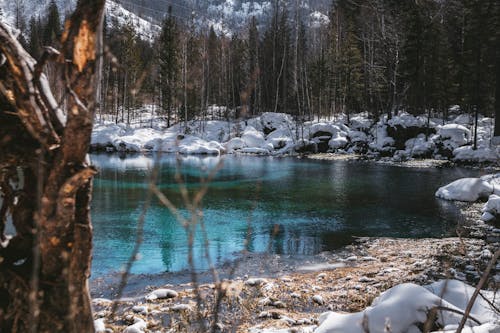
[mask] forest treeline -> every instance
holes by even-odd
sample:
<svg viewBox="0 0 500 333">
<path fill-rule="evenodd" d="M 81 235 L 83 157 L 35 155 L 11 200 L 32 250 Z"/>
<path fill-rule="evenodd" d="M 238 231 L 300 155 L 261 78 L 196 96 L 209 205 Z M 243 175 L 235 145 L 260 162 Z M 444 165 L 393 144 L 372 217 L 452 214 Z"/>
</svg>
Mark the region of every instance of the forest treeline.
<svg viewBox="0 0 500 333">
<path fill-rule="evenodd" d="M 491 0 L 333 0 L 328 16 L 329 21 L 320 26 L 309 24 L 310 19 L 297 9 L 298 0 L 283 1 L 275 0 L 270 22 L 261 25 L 255 17 L 248 18 L 247 27 L 240 32 L 223 33 L 213 27 L 201 29 L 194 19 L 181 20 L 168 9 L 159 34 L 154 40 L 141 40 L 132 21 L 122 24 L 106 17 L 105 40 L 106 50 L 104 59 L 100 107 L 101 112 L 112 115 L 115 121 L 130 122 L 138 105 L 154 104 L 156 113 L 166 118 L 169 124 L 178 120 L 213 116 L 209 106 L 215 105 L 226 107 L 221 117 L 249 116 L 269 111 L 289 113 L 298 119 L 309 119 L 315 116 L 332 116 L 339 113 L 351 114 L 366 111 L 375 118 L 386 112 L 390 115 L 402 110 L 415 114 L 446 113 L 451 105 L 459 105 L 463 112 L 478 112 L 491 116 L 500 105 L 500 1 Z M 61 30 L 61 22 L 56 4 L 52 1 L 45 17 L 28 19 L 26 47 L 35 58 L 40 58 L 42 46 L 51 45 L 57 48 Z"/>
</svg>

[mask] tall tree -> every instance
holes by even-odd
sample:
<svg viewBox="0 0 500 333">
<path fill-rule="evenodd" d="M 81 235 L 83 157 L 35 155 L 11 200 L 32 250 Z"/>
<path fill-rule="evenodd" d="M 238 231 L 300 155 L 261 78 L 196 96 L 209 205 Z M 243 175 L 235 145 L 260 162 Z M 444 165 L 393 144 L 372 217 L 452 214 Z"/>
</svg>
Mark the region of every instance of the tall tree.
<svg viewBox="0 0 500 333">
<path fill-rule="evenodd" d="M 159 59 L 160 79 L 161 101 L 161 106 L 167 117 L 167 126 L 170 127 L 170 121 L 172 116 L 173 104 L 177 94 L 177 89 L 179 69 L 179 47 L 178 30 L 176 21 L 172 14 L 172 8 L 170 5 L 168 9 L 168 14 L 163 23 L 161 33 L 159 39 Z"/>
<path fill-rule="evenodd" d="M 44 46 L 58 46 L 59 40 L 61 36 L 61 20 L 58 7 L 55 0 L 51 0 L 47 10 L 47 19 L 46 24 L 44 28 L 43 38 L 43 42 Z"/>
</svg>

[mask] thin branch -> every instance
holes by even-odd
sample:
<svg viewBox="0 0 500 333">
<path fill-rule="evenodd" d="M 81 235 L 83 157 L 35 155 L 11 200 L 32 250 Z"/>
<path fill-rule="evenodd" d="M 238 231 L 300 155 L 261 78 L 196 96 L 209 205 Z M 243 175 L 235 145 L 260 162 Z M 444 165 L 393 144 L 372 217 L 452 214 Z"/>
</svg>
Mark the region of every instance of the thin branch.
<svg viewBox="0 0 500 333">
<path fill-rule="evenodd" d="M 456 333 L 461 333 L 469 316 L 476 299 L 479 294 L 481 289 L 486 282 L 489 276 L 491 269 L 498 259 L 500 255 L 500 249 L 497 250 L 490 261 L 479 282 L 465 310 L 465 313 L 457 329 Z"/>
</svg>

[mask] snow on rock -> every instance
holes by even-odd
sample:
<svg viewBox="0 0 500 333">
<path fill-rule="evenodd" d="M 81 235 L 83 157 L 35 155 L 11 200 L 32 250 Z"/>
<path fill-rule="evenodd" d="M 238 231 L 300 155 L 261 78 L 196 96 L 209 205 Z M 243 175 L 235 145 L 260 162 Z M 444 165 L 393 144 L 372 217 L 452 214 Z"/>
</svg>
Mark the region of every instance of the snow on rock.
<svg viewBox="0 0 500 333">
<path fill-rule="evenodd" d="M 395 142 L 393 138 L 388 136 L 387 131 L 387 126 L 382 124 L 378 124 L 374 130 L 373 137 L 374 137 L 373 141 L 369 144 L 370 148 L 377 151 L 387 151 L 391 150 Z"/>
<path fill-rule="evenodd" d="M 283 128 L 275 130 L 269 134 L 266 138 L 266 142 L 272 144 L 274 149 L 281 149 L 285 147 L 293 144 L 293 140 L 292 138 L 294 135 L 289 128 Z"/>
<path fill-rule="evenodd" d="M 323 123 L 317 123 L 312 125 L 309 130 L 310 136 L 310 138 L 313 138 L 317 136 L 317 134 L 328 133 L 333 137 L 336 137 L 341 131 L 341 129 L 336 125 L 329 123 L 321 122 Z"/>
<path fill-rule="evenodd" d="M 451 287 L 446 289 L 442 299 L 439 286 L 444 286 L 443 281 L 425 288 L 411 283 L 400 284 L 386 291 L 373 301 L 372 305 L 361 312 L 349 314 L 329 312 L 322 314 L 319 319 L 320 324 L 315 333 L 333 333 L 337 332 L 350 333 L 363 333 L 368 331 L 372 333 L 387 332 L 390 326 L 390 332 L 396 333 L 411 332 L 420 332 L 419 325 L 426 322 L 429 311 L 436 307 L 445 307 L 463 313 L 466 308 L 462 305 L 467 304 L 472 293 L 470 287 L 459 281 L 452 281 L 448 283 Z M 451 327 L 451 325 L 459 325 L 463 315 L 450 311 L 437 311 L 436 322 L 445 327 Z M 474 315 L 486 321 L 491 320 L 491 310 L 484 308 L 482 304 L 474 309 Z M 492 322 L 489 326 L 480 329 L 487 329 L 483 332 L 498 332 L 500 326 Z M 479 326 L 476 322 L 468 319 L 466 326 L 472 327 Z M 486 323 L 480 320 L 482 324 Z"/>
<path fill-rule="evenodd" d="M 348 143 L 348 139 L 344 136 L 337 136 L 339 137 L 333 138 L 331 139 L 328 144 L 330 148 L 335 149 L 344 148 Z"/>
<path fill-rule="evenodd" d="M 350 120 L 349 124 L 351 129 L 356 130 L 365 130 L 369 129 L 372 125 L 373 122 L 365 116 L 354 116 L 356 117 L 351 117 Z"/>
<path fill-rule="evenodd" d="M 294 127 L 294 123 L 292 118 L 290 115 L 283 113 L 277 113 L 267 112 L 260 115 L 260 120 L 263 127 L 263 131 L 267 134 L 271 133 L 276 130 L 281 129 L 290 129 Z"/>
<path fill-rule="evenodd" d="M 101 318 L 94 320 L 94 328 L 96 333 L 105 333 L 106 331 L 104 320 L 104 318 Z"/>
<path fill-rule="evenodd" d="M 387 124 L 393 127 L 398 126 L 400 126 L 404 128 L 413 127 L 424 127 L 426 126 L 425 122 L 421 119 L 414 116 L 408 113 L 404 112 L 403 112 L 391 118 L 391 119 L 387 121 Z"/>
<path fill-rule="evenodd" d="M 224 152 L 225 148 L 217 141 L 210 141 L 208 142 L 200 138 L 193 136 L 187 136 L 179 143 L 178 148 L 179 153 L 187 155 L 199 154 L 214 155 L 218 155 Z"/>
<path fill-rule="evenodd" d="M 435 194 L 437 197 L 448 200 L 452 200 L 472 202 L 476 201 L 481 198 L 487 197 L 489 195 L 493 193 L 493 186 L 489 183 L 479 178 L 462 178 L 451 183 L 445 186 L 439 188 Z"/>
<path fill-rule="evenodd" d="M 500 196 L 495 194 L 491 194 L 487 202 L 484 206 L 482 210 L 483 214 L 481 218 L 484 221 L 489 221 L 493 220 L 497 217 L 500 216 Z"/>
<path fill-rule="evenodd" d="M 266 144 L 266 142 L 262 133 L 262 132 L 258 131 L 253 127 L 248 125 L 245 129 L 241 138 L 244 142 L 247 147 L 252 148 L 263 148 Z"/>
<path fill-rule="evenodd" d="M 430 154 L 434 151 L 435 147 L 435 143 L 431 140 L 426 140 L 425 134 L 419 134 L 416 138 L 410 139 L 405 142 L 406 151 L 409 156 L 416 157 L 425 156 Z"/>
<path fill-rule="evenodd" d="M 225 148 L 228 153 L 231 153 L 235 151 L 240 150 L 246 147 L 246 145 L 245 141 L 238 137 L 235 137 L 224 144 Z"/>
<path fill-rule="evenodd" d="M 162 289 L 157 289 L 152 292 L 145 297 L 145 299 L 150 301 L 153 300 L 159 299 L 174 298 L 178 296 L 178 294 L 175 290 L 160 288 Z"/>
<path fill-rule="evenodd" d="M 147 324 L 143 319 L 136 317 L 134 317 L 134 324 L 129 326 L 124 329 L 123 333 L 144 333 L 147 328 Z"/>
<path fill-rule="evenodd" d="M 457 124 L 446 124 L 448 125 L 438 126 L 438 130 L 437 133 L 442 140 L 444 144 L 450 148 L 454 149 L 460 146 L 467 144 L 471 139 L 471 131 L 464 126 Z"/>
<path fill-rule="evenodd" d="M 475 290 L 475 288 L 460 281 L 456 280 L 442 280 L 426 286 L 424 287 L 434 294 L 443 297 L 441 298 L 460 309 L 465 309 L 469 301 Z M 498 319 L 498 317 L 494 310 L 486 300 L 482 297 L 478 297 L 475 301 L 471 311 L 471 316 L 483 323 L 489 322 Z M 481 293 L 486 299 L 490 300 L 494 299 L 494 292 L 485 290 L 481 291 Z"/>
<path fill-rule="evenodd" d="M 94 126 L 91 137 L 91 142 L 93 146 L 98 147 L 105 147 L 112 144 L 116 139 L 126 134 L 126 126 L 123 124 L 98 124 Z"/>
<path fill-rule="evenodd" d="M 500 151 L 498 148 L 497 150 L 487 147 L 480 147 L 474 150 L 472 146 L 463 146 L 453 150 L 454 160 L 465 161 L 488 162 L 495 162 L 500 160 Z"/>
</svg>

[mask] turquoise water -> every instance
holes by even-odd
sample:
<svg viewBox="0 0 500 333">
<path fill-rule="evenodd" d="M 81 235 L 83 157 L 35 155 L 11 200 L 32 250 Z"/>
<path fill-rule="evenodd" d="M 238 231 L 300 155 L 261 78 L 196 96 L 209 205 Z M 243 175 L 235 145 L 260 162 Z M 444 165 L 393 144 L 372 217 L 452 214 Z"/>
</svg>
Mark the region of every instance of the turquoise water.
<svg viewBox="0 0 500 333">
<path fill-rule="evenodd" d="M 319 161 L 284 158 L 242 156 L 227 156 L 222 159 L 211 157 L 186 157 L 179 160 L 173 155 L 163 155 L 159 161 L 160 175 L 158 181 L 159 188 L 181 211 L 184 216 L 189 216 L 181 198 L 176 172 L 180 173 L 182 181 L 191 195 L 199 190 L 205 177 L 221 162 L 220 169 L 210 184 L 208 192 L 203 200 L 203 221 L 206 227 L 209 254 L 216 265 L 235 258 L 237 253 L 246 247 L 251 252 L 270 252 L 281 254 L 313 255 L 326 250 L 333 250 L 350 243 L 353 236 L 426 237 L 438 237 L 452 234 L 461 217 L 458 209 L 454 204 L 435 198 L 434 193 L 438 187 L 458 178 L 479 175 L 478 171 L 457 168 L 447 169 L 417 169 L 350 161 Z M 135 156 L 122 159 L 116 155 L 91 155 L 92 162 L 101 170 L 94 182 L 92 213 L 94 228 L 94 240 L 93 277 L 99 277 L 120 270 L 129 258 L 135 241 L 137 220 L 141 213 L 146 196 L 149 171 L 154 162 L 153 157 Z M 188 247 L 186 230 L 155 198 L 147 212 L 144 234 L 139 260 L 134 262 L 132 273 L 149 273 L 174 272 L 189 268 L 187 259 Z M 203 232 L 197 227 L 193 247 L 196 268 L 202 270 L 208 268 Z"/>
</svg>

